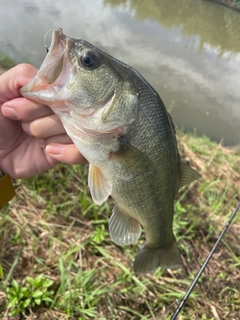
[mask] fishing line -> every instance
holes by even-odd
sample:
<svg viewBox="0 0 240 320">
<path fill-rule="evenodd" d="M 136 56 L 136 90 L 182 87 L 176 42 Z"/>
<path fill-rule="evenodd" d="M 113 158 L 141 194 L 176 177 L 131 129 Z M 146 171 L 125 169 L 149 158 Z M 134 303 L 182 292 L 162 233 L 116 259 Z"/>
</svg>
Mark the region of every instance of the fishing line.
<svg viewBox="0 0 240 320">
<path fill-rule="evenodd" d="M 205 261 L 189 288 L 184 297 L 178 306 L 178 307 L 175 312 L 171 319 L 172 320 L 176 320 L 184 305 L 199 279 L 207 265 L 209 261 L 213 255 L 218 245 L 222 239 L 228 228 L 232 222 L 232 221 L 236 215 L 240 207 L 240 200 L 236 208 L 225 225 L 225 226 L 215 244 Z"/>
<path fill-rule="evenodd" d="M 54 31 L 56 29 L 52 28 L 50 29 L 46 32 L 46 33 L 44 37 L 44 46 L 48 54 L 49 50 L 49 49 L 46 44 L 46 38 L 50 31 Z"/>
</svg>

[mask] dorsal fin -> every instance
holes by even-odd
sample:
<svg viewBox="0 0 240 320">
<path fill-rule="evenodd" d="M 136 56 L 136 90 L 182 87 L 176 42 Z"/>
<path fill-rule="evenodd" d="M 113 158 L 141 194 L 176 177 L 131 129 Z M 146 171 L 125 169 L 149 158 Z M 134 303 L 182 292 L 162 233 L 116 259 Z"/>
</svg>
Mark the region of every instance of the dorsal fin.
<svg viewBox="0 0 240 320">
<path fill-rule="evenodd" d="M 179 189 L 183 187 L 200 178 L 201 176 L 197 171 L 189 166 L 185 163 L 181 161 L 180 162 L 180 174 L 179 185 Z"/>
</svg>

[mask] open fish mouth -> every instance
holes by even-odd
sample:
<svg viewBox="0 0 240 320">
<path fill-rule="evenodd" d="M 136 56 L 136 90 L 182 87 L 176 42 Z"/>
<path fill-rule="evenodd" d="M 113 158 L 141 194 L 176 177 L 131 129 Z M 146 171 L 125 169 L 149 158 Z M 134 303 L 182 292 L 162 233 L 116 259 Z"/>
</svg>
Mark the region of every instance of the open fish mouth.
<svg viewBox="0 0 240 320">
<path fill-rule="evenodd" d="M 47 52 L 51 54 L 55 53 L 53 51 L 57 49 L 57 53 L 60 54 L 61 54 L 64 49 L 65 49 L 66 45 L 66 40 L 67 36 L 64 34 L 62 29 L 60 28 L 58 29 L 52 29 L 53 31 L 52 38 L 50 46 L 50 48 L 46 49 L 49 51 Z"/>
<path fill-rule="evenodd" d="M 70 43 L 72 39 L 68 37 L 63 33 L 62 29 L 57 29 L 53 31 L 51 44 L 48 52 L 37 74 L 26 86 L 21 89 L 21 94 L 26 97 L 32 98 L 37 97 L 37 92 L 45 90 L 46 88 L 54 94 L 54 87 L 61 86 L 65 83 L 66 79 L 66 75 L 68 71 L 70 71 L 72 65 L 71 65 L 69 57 L 69 51 Z M 38 102 L 44 102 L 44 98 L 42 95 L 42 99 Z"/>
<path fill-rule="evenodd" d="M 38 75 L 41 80 L 45 83 L 49 84 L 53 84 L 57 79 L 61 71 L 63 66 L 64 56 L 67 55 L 68 49 L 67 40 L 67 36 L 63 33 L 62 29 L 58 29 L 53 32 L 51 45 L 48 53 L 42 65 L 39 70 Z"/>
</svg>

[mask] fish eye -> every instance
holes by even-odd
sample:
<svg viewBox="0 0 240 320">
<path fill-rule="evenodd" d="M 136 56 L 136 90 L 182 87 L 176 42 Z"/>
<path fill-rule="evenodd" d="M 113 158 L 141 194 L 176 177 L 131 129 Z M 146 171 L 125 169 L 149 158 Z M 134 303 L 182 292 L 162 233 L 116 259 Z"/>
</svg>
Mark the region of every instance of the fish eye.
<svg viewBox="0 0 240 320">
<path fill-rule="evenodd" d="M 96 54 L 92 51 L 88 51 L 83 53 L 80 59 L 82 66 L 86 68 L 87 69 L 93 69 L 97 67 L 98 58 Z"/>
</svg>

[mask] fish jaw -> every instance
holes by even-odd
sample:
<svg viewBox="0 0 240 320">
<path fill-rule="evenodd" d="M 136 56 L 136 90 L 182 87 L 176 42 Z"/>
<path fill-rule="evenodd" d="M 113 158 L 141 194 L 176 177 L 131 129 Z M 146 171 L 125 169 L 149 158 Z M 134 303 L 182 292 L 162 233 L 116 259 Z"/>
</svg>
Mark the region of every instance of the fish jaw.
<svg viewBox="0 0 240 320">
<path fill-rule="evenodd" d="M 49 106 L 56 101 L 57 92 L 56 91 L 53 87 L 49 87 L 49 85 L 45 83 L 40 79 L 38 75 L 36 75 L 27 85 L 20 89 L 20 92 L 22 96 L 29 99 L 42 104 L 48 104 Z"/>
<path fill-rule="evenodd" d="M 84 40 L 71 38 L 67 36 L 60 29 L 53 32 L 51 45 L 49 51 L 36 76 L 24 87 L 20 91 L 23 96 L 39 103 L 48 105 L 56 115 L 57 114 L 71 138 L 75 137 L 77 132 L 91 139 L 103 140 L 127 134 L 132 127 L 138 116 L 139 106 L 139 89 L 130 80 L 126 74 L 125 77 L 119 76 L 119 66 L 114 65 L 111 58 L 99 49 Z M 88 57 L 89 52 L 96 64 L 91 68 L 86 67 L 83 62 L 83 57 Z M 127 74 L 130 72 L 127 67 Z"/>
<path fill-rule="evenodd" d="M 30 81 L 27 85 L 20 89 L 20 92 L 23 96 L 39 103 L 46 104 L 52 107 L 56 107 L 56 102 L 58 108 L 66 107 L 65 102 L 64 104 L 60 93 L 61 91 L 60 89 L 67 84 L 73 70 L 73 66 L 70 61 L 68 54 L 70 42 L 70 38 L 63 34 L 62 30 L 58 29 L 59 30 L 54 30 L 52 38 L 51 46 L 48 53 L 35 77 Z"/>
</svg>

